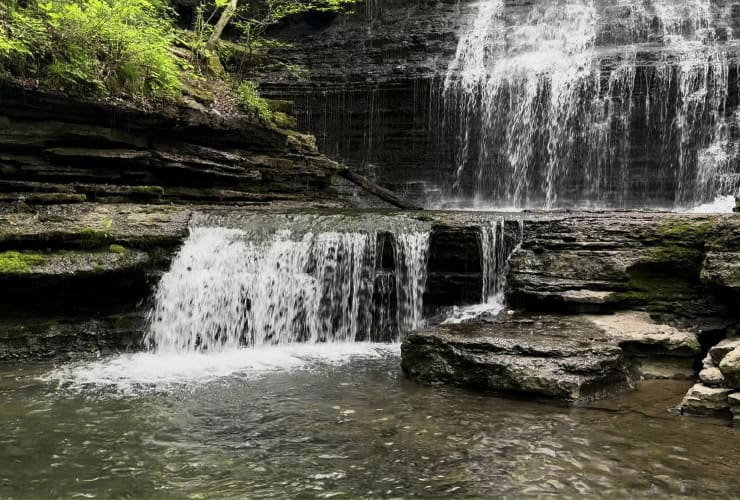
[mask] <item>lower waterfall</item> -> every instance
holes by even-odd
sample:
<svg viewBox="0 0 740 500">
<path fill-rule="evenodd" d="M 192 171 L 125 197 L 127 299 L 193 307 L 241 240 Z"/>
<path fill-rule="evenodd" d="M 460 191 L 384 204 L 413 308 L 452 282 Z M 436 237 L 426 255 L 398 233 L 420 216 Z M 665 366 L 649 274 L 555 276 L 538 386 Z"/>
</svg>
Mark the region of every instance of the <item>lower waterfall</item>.
<svg viewBox="0 0 740 500">
<path fill-rule="evenodd" d="M 308 232 L 299 234 L 287 229 L 281 229 L 262 239 L 242 229 L 196 226 L 157 288 L 145 343 L 160 352 L 225 351 L 241 347 L 306 342 L 396 341 L 401 334 L 420 327 L 423 322 L 423 294 L 426 282 L 426 265 L 429 243 L 429 232 L 401 232 L 392 235 L 392 256 L 382 255 L 385 250 L 378 232 Z M 390 273 L 384 272 L 382 259 L 394 261 Z"/>
<path fill-rule="evenodd" d="M 480 304 L 438 309 L 431 303 L 424 306 L 433 236 L 432 223 L 403 216 L 287 214 L 251 214 L 246 215 L 194 217 L 189 235 L 155 290 L 144 340 L 145 351 L 66 365 L 48 374 L 48 378 L 70 388 L 111 387 L 122 393 L 157 390 L 235 377 L 250 379 L 269 373 L 311 369 L 321 365 L 340 365 L 348 362 L 398 356 L 402 335 L 425 326 L 428 318 L 449 323 L 466 321 L 500 313 L 504 306 L 505 278 L 511 254 L 522 239 L 523 223 L 492 215 L 474 216 L 462 230 L 477 232 L 481 279 L 475 292 Z"/>
<path fill-rule="evenodd" d="M 450 315 L 442 323 L 449 324 L 461 323 L 477 319 L 483 316 L 495 316 L 502 312 L 505 307 L 506 276 L 508 271 L 510 258 L 522 242 L 524 227 L 522 221 L 507 221 L 502 217 L 484 218 L 480 222 L 479 243 L 482 287 L 481 292 L 481 303 L 462 307 L 454 307 Z"/>
</svg>

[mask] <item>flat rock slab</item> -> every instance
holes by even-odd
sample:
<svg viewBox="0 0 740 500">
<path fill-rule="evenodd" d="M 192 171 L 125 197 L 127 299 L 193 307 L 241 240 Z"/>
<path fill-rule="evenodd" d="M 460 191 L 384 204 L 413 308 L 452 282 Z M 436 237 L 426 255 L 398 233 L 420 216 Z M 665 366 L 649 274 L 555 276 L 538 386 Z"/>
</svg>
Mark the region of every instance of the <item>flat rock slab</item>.
<svg viewBox="0 0 740 500">
<path fill-rule="evenodd" d="M 634 350 L 641 354 L 656 354 L 670 356 L 678 356 L 693 357 L 700 353 L 701 346 L 695 333 L 664 324 L 659 323 L 652 319 L 648 313 L 640 311 L 624 311 L 608 315 L 593 315 L 586 318 L 600 328 L 626 350 Z"/>
<path fill-rule="evenodd" d="M 75 247 L 90 248 L 118 243 L 128 246 L 139 248 L 164 245 L 177 245 L 185 238 L 191 214 L 190 208 L 181 206 L 128 204 L 109 205 L 92 203 L 84 203 L 73 205 L 57 205 L 42 207 L 33 212 L 0 212 L 0 247 Z"/>
<path fill-rule="evenodd" d="M 402 345 L 402 367 L 408 376 L 428 384 L 446 383 L 473 387 L 526 393 L 572 401 L 597 398 L 627 387 L 628 381 L 622 350 L 603 336 L 603 331 L 587 320 L 573 317 L 546 316 L 524 317 L 515 315 L 502 318 L 493 323 L 479 324 L 445 325 L 416 332 L 409 335 Z"/>
<path fill-rule="evenodd" d="M 73 251 L 62 251 L 40 254 L 30 254 L 39 258 L 22 269 L 4 269 L 0 266 L 0 284 L 6 278 L 22 278 L 26 279 L 70 276 L 95 275 L 116 272 L 129 272 L 144 267 L 149 261 L 149 255 L 143 251 L 129 250 L 122 247 L 116 251 L 97 251 L 93 252 Z M 0 253 L 0 263 L 3 257 L 9 253 Z M 20 253 L 21 256 L 29 254 Z"/>
</svg>

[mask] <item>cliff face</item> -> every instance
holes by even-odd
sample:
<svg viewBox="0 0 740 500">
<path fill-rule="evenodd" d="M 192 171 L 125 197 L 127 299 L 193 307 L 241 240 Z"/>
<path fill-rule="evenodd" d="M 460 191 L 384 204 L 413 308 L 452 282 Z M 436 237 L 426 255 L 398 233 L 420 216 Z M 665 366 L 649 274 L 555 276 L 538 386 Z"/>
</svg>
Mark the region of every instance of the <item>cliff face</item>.
<svg viewBox="0 0 740 500">
<path fill-rule="evenodd" d="M 130 201 L 143 202 L 221 202 L 264 203 L 274 202 L 315 203 L 317 199 L 326 200 L 326 204 L 340 204 L 336 196 L 332 196 L 331 181 L 338 168 L 336 163 L 319 154 L 312 137 L 290 131 L 264 126 L 239 116 L 226 117 L 206 111 L 195 103 L 157 112 L 147 112 L 119 102 L 101 103 L 3 85 L 0 89 L 0 197 L 3 201 L 22 201 L 27 204 Z"/>
<path fill-rule="evenodd" d="M 441 85 L 449 61 L 455 54 L 460 24 L 470 17 L 471 8 L 469 2 L 425 0 L 402 0 L 395 2 L 378 0 L 369 2 L 354 14 L 305 17 L 286 21 L 269 34 L 291 45 L 277 56 L 287 64 L 305 68 L 305 74 L 282 70 L 261 76 L 261 90 L 269 96 L 293 100 L 300 127 L 315 134 L 322 151 L 331 156 L 345 160 L 355 168 L 394 190 L 406 193 L 418 200 L 434 199 L 435 192 L 449 177 L 449 161 L 453 145 L 449 137 L 438 141 L 436 125 L 442 122 Z"/>
<path fill-rule="evenodd" d="M 294 99 L 301 128 L 316 135 L 322 150 L 398 191 L 405 191 L 429 207 L 456 203 L 496 206 L 598 206 L 626 208 L 692 206 L 737 188 L 737 48 L 740 5 L 735 2 L 712 2 L 707 7 L 654 0 L 647 2 L 601 2 L 591 7 L 573 0 L 560 7 L 554 2 L 492 1 L 486 3 L 404 0 L 397 2 L 370 2 L 355 14 L 303 17 L 287 21 L 270 34 L 290 45 L 278 54 L 285 63 L 306 68 L 303 77 L 284 70 L 261 75 L 262 87 L 270 96 Z"/>
</svg>

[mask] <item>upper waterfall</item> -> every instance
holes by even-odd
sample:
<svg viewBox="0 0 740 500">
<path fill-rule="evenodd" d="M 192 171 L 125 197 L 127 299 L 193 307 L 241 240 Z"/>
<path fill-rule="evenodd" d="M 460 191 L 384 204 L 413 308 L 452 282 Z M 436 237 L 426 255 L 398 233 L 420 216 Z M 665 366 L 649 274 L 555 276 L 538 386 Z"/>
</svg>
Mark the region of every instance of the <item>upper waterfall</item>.
<svg viewBox="0 0 740 500">
<path fill-rule="evenodd" d="M 445 126 L 455 135 L 454 186 L 450 197 L 462 199 L 463 205 L 555 208 L 561 206 L 658 206 L 679 208 L 699 205 L 723 194 L 733 194 L 740 186 L 734 141 L 738 123 L 736 113 L 728 111 L 730 77 L 736 81 L 737 65 L 730 53 L 735 41 L 733 5 L 712 0 L 622 0 L 598 3 L 592 0 L 561 0 L 522 5 L 501 0 L 483 0 L 477 4 L 477 15 L 462 34 L 444 81 Z"/>
</svg>

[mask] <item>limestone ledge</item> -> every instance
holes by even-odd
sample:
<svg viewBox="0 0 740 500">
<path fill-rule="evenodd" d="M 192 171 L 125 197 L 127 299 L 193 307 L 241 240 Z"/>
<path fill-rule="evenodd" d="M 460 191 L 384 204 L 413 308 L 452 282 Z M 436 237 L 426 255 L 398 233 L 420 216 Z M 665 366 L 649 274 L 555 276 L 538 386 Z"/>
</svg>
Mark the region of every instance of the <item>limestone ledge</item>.
<svg viewBox="0 0 740 500">
<path fill-rule="evenodd" d="M 142 110 L 120 100 L 98 101 L 72 97 L 59 93 L 29 90 L 0 79 L 0 202 L 13 202 L 28 205 L 71 204 L 89 201 L 108 203 L 134 202 L 157 203 L 241 203 L 264 204 L 276 201 L 309 201 L 322 206 L 342 206 L 331 180 L 341 166 L 319 153 L 312 136 L 255 121 L 244 115 L 224 116 L 197 106 L 178 105 L 156 110 Z"/>
<path fill-rule="evenodd" d="M 701 348 L 695 333 L 657 322 L 646 313 L 639 311 L 625 311 L 602 316 L 544 314 L 509 311 L 503 315 L 482 323 L 434 326 L 411 334 L 402 345 L 402 366 L 408 375 L 422 382 L 432 384 L 443 383 L 506 391 L 520 392 L 572 401 L 602 397 L 630 386 L 635 381 L 645 378 L 691 378 L 695 374 L 692 365 Z"/>
</svg>

